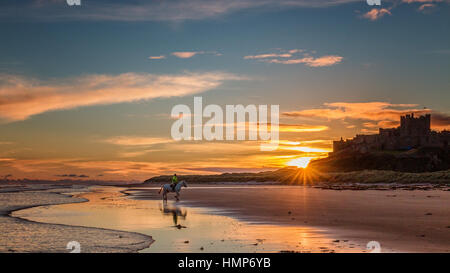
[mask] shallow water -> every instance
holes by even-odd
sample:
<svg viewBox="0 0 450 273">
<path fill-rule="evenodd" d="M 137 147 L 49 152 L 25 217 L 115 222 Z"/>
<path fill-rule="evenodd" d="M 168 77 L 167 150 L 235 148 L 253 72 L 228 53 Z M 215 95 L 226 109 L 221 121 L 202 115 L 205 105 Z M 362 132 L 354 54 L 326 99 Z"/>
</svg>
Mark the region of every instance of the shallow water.
<svg viewBox="0 0 450 273">
<path fill-rule="evenodd" d="M 94 187 L 91 192 L 75 194 L 79 197 L 86 198 L 90 202 L 47 206 L 27 209 L 14 212 L 13 216 L 40 222 L 103 228 L 136 232 L 152 236 L 155 241 L 149 248 L 141 250 L 141 252 L 274 252 L 286 251 L 307 252 L 353 252 L 364 251 L 349 244 L 335 243 L 321 231 L 307 227 L 291 226 L 286 226 L 246 223 L 224 215 L 220 215 L 220 211 L 210 209 L 186 207 L 170 201 L 166 203 L 154 200 L 133 199 L 122 194 L 118 188 L 110 187 Z"/>
</svg>

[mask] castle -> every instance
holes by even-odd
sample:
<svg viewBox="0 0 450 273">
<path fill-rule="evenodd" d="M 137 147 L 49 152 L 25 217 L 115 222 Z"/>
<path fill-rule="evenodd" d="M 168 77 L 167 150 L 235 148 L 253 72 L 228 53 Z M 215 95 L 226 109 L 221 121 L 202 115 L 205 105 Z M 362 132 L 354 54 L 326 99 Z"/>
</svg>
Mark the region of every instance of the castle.
<svg viewBox="0 0 450 273">
<path fill-rule="evenodd" d="M 444 131 L 440 132 L 432 131 L 430 126 L 431 122 L 431 115 L 427 114 L 416 118 L 413 114 L 400 117 L 400 126 L 396 128 L 382 129 L 381 127 L 378 134 L 370 135 L 357 135 L 353 139 L 336 141 L 333 142 L 333 153 L 338 153 L 343 151 L 350 152 L 356 152 L 365 153 L 371 151 L 379 151 L 388 150 L 392 151 L 397 150 L 408 150 L 421 147 L 433 147 L 448 148 L 450 141 L 450 131 Z"/>
</svg>

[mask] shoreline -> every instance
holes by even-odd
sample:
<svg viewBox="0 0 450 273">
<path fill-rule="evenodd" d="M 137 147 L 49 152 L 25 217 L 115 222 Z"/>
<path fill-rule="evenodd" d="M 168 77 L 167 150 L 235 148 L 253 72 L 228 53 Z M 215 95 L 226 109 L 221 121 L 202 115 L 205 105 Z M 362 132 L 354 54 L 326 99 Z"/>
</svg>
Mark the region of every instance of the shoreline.
<svg viewBox="0 0 450 273">
<path fill-rule="evenodd" d="M 72 204 L 89 202 L 88 199 L 76 197 L 67 193 L 83 190 L 90 191 L 89 187 L 76 188 L 68 187 L 48 186 L 47 188 L 33 189 L 24 189 L 20 188 L 12 190 L 0 191 L 0 231 L 0 252 L 41 252 L 45 253 L 58 252 L 68 253 L 71 249 L 67 249 L 67 243 L 73 241 L 79 242 L 81 246 L 81 252 L 85 253 L 96 252 L 137 252 L 150 246 L 153 242 L 152 237 L 144 234 L 108 229 L 71 225 L 48 223 L 39 222 L 15 216 L 13 214 L 20 211 L 37 207 L 43 207 L 55 205 Z M 18 199 L 27 199 L 31 197 L 28 204 L 25 200 L 19 200 L 20 204 L 10 205 Z M 95 240 L 95 238 L 107 237 L 100 242 Z M 51 241 L 49 240 L 48 233 L 52 233 Z M 39 198 L 38 202 L 33 202 L 33 198 Z M 17 230 L 22 230 L 25 232 L 21 234 Z M 31 241 L 31 243 L 24 245 L 27 241 Z"/>
</svg>

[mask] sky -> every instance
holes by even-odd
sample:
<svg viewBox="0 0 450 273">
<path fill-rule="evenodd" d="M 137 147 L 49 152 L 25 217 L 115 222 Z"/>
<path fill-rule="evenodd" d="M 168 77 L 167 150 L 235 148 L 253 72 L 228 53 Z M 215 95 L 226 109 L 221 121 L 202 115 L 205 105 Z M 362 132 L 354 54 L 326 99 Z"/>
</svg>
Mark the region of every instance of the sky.
<svg viewBox="0 0 450 273">
<path fill-rule="evenodd" d="M 433 130 L 450 129 L 450 2 L 446 0 L 381 0 L 381 6 L 369 6 L 366 1 L 352 0 L 240 0 L 106 1 L 81 0 L 81 6 L 69 6 L 65 0 L 7 0 L 0 3 L 0 178 L 57 180 L 62 179 L 138 181 L 162 174 L 203 174 L 271 170 L 291 165 L 303 166 L 311 159 L 325 156 L 332 150 L 332 141 L 360 134 L 375 134 L 379 129 L 398 126 L 400 115 L 412 112 L 419 114 L 431 113 Z M 174 120 L 170 115 L 172 107 L 181 103 L 193 107 L 194 96 L 202 96 L 204 105 L 280 105 L 280 147 L 274 151 L 260 151 L 260 141 L 173 141 L 170 132 Z"/>
</svg>

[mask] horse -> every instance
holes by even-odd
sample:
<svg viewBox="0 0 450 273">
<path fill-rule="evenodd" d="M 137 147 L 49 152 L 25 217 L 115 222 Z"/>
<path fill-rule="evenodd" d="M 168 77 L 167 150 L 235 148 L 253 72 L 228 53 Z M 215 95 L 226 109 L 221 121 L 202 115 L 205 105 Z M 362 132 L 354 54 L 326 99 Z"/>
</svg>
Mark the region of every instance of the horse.
<svg viewBox="0 0 450 273">
<path fill-rule="evenodd" d="M 166 184 L 162 185 L 158 193 L 159 194 L 160 194 L 162 190 L 163 194 L 162 197 L 163 199 L 163 200 L 167 201 L 167 193 L 173 192 L 176 194 L 175 197 L 178 202 L 179 200 L 179 194 L 181 190 L 182 186 L 187 187 L 187 185 L 185 181 L 183 180 L 176 184 L 175 188 L 172 191 L 172 187 L 171 184 Z"/>
</svg>

